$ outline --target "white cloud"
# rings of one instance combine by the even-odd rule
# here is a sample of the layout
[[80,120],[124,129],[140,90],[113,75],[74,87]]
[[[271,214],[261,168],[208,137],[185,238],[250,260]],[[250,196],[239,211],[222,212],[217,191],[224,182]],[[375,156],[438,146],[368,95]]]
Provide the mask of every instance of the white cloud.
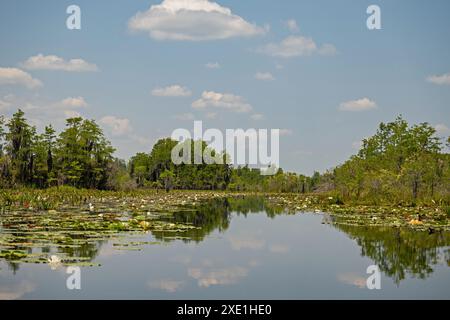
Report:
[[319,48],[313,39],[309,37],[299,36],[292,36],[287,37],[279,43],[271,43],[259,49],[258,48],[258,52],[266,54],[271,56],[285,58],[289,58],[301,56],[309,56],[316,53],[323,55],[331,55],[336,53],[336,49],[330,44],[326,44]]
[[274,76],[271,73],[267,72],[259,72],[254,75],[255,79],[265,81],[270,81],[275,80]]
[[83,108],[88,106],[88,105],[84,98],[80,96],[78,97],[69,97],[65,99],[63,99],[60,103],[63,107],[76,108]]
[[219,63],[217,62],[210,62],[206,64],[205,63],[205,67],[209,69],[219,69],[221,67]]
[[81,72],[98,71],[98,67],[94,64],[89,63],[82,59],[73,59],[66,61],[62,58],[55,55],[49,55],[45,56],[41,54],[28,58],[25,62],[21,63],[23,67],[29,70],[55,70],[71,72]]
[[439,85],[450,85],[450,73],[445,73],[447,74],[437,75],[433,75],[428,77],[427,80],[428,82]]
[[251,117],[251,119],[256,120],[260,120],[264,119],[264,118],[263,114],[261,114],[255,113],[257,114],[252,114]]
[[356,286],[357,287],[363,289],[367,287],[366,280],[367,279],[359,275],[352,273],[345,273],[343,274],[338,274],[337,277],[338,281],[348,285]]
[[262,52],[269,55],[274,56],[286,58],[298,56],[305,56],[310,55],[317,50],[317,46],[315,42],[310,38],[305,37],[301,36],[290,36],[281,41],[279,44],[273,43],[267,45],[259,50]]
[[16,68],[0,68],[0,85],[22,85],[27,87],[31,89],[42,86],[42,82],[38,79],[34,79],[31,75],[24,71]]
[[299,32],[299,28],[297,24],[296,20],[292,19],[288,19],[290,20],[285,21],[285,24],[288,29],[292,32]]
[[131,132],[132,128],[129,119],[125,118],[119,118],[115,116],[105,116],[99,120],[99,123],[105,126],[110,130],[113,135],[118,136],[124,135]]
[[195,118],[194,114],[190,113],[184,113],[182,114],[178,114],[173,117],[177,120],[184,121],[191,121],[195,119]]
[[248,269],[241,267],[231,267],[225,268],[206,270],[201,268],[188,268],[188,275],[197,280],[198,286],[203,287],[209,287],[213,285],[228,285],[237,283],[241,279],[248,275]]
[[160,5],[152,5],[146,12],[139,12],[133,17],[129,21],[128,25],[130,30],[148,32],[151,38],[158,40],[179,40],[198,41],[224,39],[235,37],[247,37],[266,33],[264,29],[248,22],[239,16],[233,14],[229,8],[223,7],[214,2],[206,0],[164,0]]
[[180,281],[168,279],[161,279],[163,280],[153,281],[149,281],[148,286],[152,289],[159,289],[168,292],[172,293],[176,292],[180,290],[184,287],[185,283],[184,281]]
[[218,108],[224,109],[229,111],[241,113],[249,112],[253,109],[251,105],[246,102],[242,97],[231,94],[223,93],[219,93],[211,91],[204,91],[201,98],[197,100],[192,103],[192,107],[195,109],[205,109],[209,107]]
[[363,99],[353,100],[341,103],[339,107],[339,110],[344,111],[350,111],[354,112],[359,111],[364,111],[373,109],[377,108],[377,104],[373,101],[367,98],[361,98]]
[[35,291],[36,285],[32,283],[27,280],[20,280],[18,283],[10,284],[7,283],[0,286],[0,300],[16,300],[22,297],[26,294]]
[[435,127],[435,128],[437,135],[442,136],[449,136],[450,134],[450,128],[443,124],[437,124]]
[[152,90],[152,96],[169,97],[182,97],[189,96],[193,93],[187,88],[179,85],[172,85],[163,88],[161,87],[156,88]]
[[67,118],[72,118],[81,117],[81,114],[79,112],[72,110],[63,110],[64,117]]
[[[66,119],[69,118],[82,116],[79,111],[85,108],[80,103],[85,100],[82,97],[72,98],[71,97],[57,101],[49,101],[45,99],[41,99],[39,96],[35,96],[30,99],[17,96],[4,97],[3,100],[7,102],[12,106],[21,108],[25,113],[28,120],[34,125],[41,129],[50,123],[54,125],[58,130],[64,128]],[[8,111],[13,111],[11,106]]]
[[239,251],[243,249],[259,250],[264,248],[265,244],[265,241],[260,239],[248,237],[243,238],[237,237],[230,237],[229,240],[233,249]]

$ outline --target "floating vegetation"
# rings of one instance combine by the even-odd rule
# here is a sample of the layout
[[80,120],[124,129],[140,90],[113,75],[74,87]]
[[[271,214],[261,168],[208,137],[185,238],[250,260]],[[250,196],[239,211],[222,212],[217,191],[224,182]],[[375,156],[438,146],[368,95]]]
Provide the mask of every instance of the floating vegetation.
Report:
[[[202,241],[206,235],[215,230],[226,230],[230,223],[232,211],[243,215],[265,211],[270,218],[280,214],[297,214],[303,212],[329,213],[328,224],[355,226],[371,226],[404,227],[412,230],[433,232],[450,230],[450,220],[448,209],[437,205],[433,207],[421,206],[413,207],[391,206],[347,206],[330,196],[293,194],[267,194],[232,192],[194,191],[173,191],[169,193],[153,190],[140,190],[128,192],[116,192],[92,190],[84,190],[65,187],[42,190],[29,189],[21,190],[0,190],[0,259],[16,263],[42,263],[52,265],[98,266],[94,261],[102,244],[108,241],[112,241],[114,249],[139,251],[148,246],[176,240],[181,241]],[[149,233],[158,241],[130,241],[131,235],[144,236]],[[60,257],[60,262],[53,261],[52,255]]]
[[[54,189],[45,190],[1,191],[2,212],[0,216],[0,258],[15,263],[45,263],[53,267],[59,265],[95,266],[94,260],[102,243],[109,240],[128,239],[132,234],[143,235],[149,232],[171,235],[169,241],[180,234],[201,228],[189,222],[170,221],[174,212],[188,211],[193,212],[193,207],[186,204],[206,199],[210,194],[197,195],[192,193],[184,193],[185,197],[181,200],[178,195],[154,192],[119,193],[62,188],[59,193]],[[114,248],[119,250],[141,250],[142,246],[161,243],[154,241],[131,241],[118,245],[114,243]],[[60,257],[61,261],[55,260],[56,256]]]
[[450,231],[450,220],[443,207],[439,206],[418,206],[414,207],[396,206],[384,206],[352,205],[336,204],[336,200],[332,197],[326,197],[319,195],[277,194],[267,196],[267,202],[272,205],[283,206],[287,212],[308,212],[327,213],[334,217],[333,223],[347,225],[372,226],[407,227],[419,231],[424,231],[431,229]]

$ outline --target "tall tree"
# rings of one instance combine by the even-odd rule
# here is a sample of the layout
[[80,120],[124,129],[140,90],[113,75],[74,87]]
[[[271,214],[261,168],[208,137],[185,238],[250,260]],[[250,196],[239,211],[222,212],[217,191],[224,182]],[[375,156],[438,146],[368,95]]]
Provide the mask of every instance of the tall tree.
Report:
[[32,149],[33,140],[36,133],[35,128],[30,126],[25,119],[23,111],[19,109],[12,117],[7,124],[8,130],[6,134],[6,149],[10,156],[11,160],[11,167],[13,183],[30,183],[32,179],[33,158]]

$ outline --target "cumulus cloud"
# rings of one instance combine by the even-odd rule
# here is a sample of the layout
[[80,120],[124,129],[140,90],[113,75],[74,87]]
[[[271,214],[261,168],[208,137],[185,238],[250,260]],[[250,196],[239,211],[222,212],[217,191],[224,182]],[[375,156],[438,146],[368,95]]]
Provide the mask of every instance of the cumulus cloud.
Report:
[[433,75],[428,77],[427,80],[428,82],[439,85],[450,85],[450,73],[445,73],[447,74],[437,75]]
[[63,110],[64,117],[67,118],[72,118],[81,117],[81,114],[78,112],[74,110]]
[[188,269],[188,275],[197,280],[198,286],[203,287],[209,287],[215,285],[228,285],[237,283],[240,280],[248,275],[248,269],[241,267],[231,267],[227,268],[214,269],[210,270],[205,270],[201,268],[192,268]]
[[172,293],[176,292],[180,290],[184,287],[185,283],[184,281],[180,281],[168,279],[161,279],[163,280],[151,281],[147,285],[152,289],[159,289],[167,292]]
[[80,96],[78,97],[69,97],[65,99],[63,99],[60,103],[62,106],[72,108],[83,108],[88,106],[88,105],[84,98]]
[[307,37],[294,35],[291,35],[284,39],[279,43],[270,43],[263,47],[258,49],[258,52],[272,56],[277,57],[285,58],[289,58],[301,56],[309,56],[317,53],[323,55],[331,55],[337,52],[333,45],[329,44],[324,45],[320,48],[311,37]]
[[305,37],[301,36],[289,36],[283,40],[279,43],[271,43],[260,49],[259,51],[266,54],[273,56],[287,58],[298,56],[305,56],[310,55],[317,50],[317,46],[315,42],[310,38]]
[[95,64],[89,63],[82,59],[72,59],[67,61],[62,58],[55,55],[48,55],[38,54],[27,59],[22,65],[25,69],[32,70],[55,70],[71,72],[85,72],[96,71],[99,69]]
[[36,88],[42,86],[42,82],[38,79],[34,79],[31,75],[24,71],[16,68],[0,68],[0,85],[22,85],[26,87],[31,89]]
[[362,99],[347,101],[340,104],[339,109],[339,110],[344,111],[353,111],[351,112],[364,111],[369,110],[377,108],[377,104],[373,101],[367,98],[362,98]]
[[271,73],[267,72],[259,72],[254,75],[255,79],[265,81],[270,81],[275,80],[274,76]]
[[366,279],[363,277],[357,274],[351,273],[344,273],[342,274],[338,274],[337,276],[337,280],[342,283],[349,285],[355,286],[362,289],[366,288]]
[[237,237],[230,237],[229,240],[233,249],[239,251],[243,249],[258,250],[263,249],[265,245],[265,241],[261,239],[254,238],[248,237],[243,238]]
[[88,104],[84,98],[80,96],[78,97],[69,97],[55,101],[49,101],[38,96],[35,96],[28,98],[21,96],[15,96],[9,95],[4,97],[0,100],[7,102],[9,106],[5,111],[6,112],[10,111],[14,107],[20,107],[26,114],[28,120],[37,127],[43,129],[44,126],[51,123],[57,128],[63,128],[65,124],[65,119],[70,118],[84,116],[79,112],[86,110]]
[[0,287],[0,300],[15,300],[20,298],[27,294],[32,292],[35,290],[36,286],[35,284],[30,282],[27,280],[21,280],[17,283],[9,285],[7,284],[2,284]]
[[205,63],[205,67],[209,69],[219,69],[221,67],[219,63],[217,62],[210,62],[206,64]]
[[125,118],[117,118],[119,117],[109,115],[104,117],[99,120],[99,123],[105,126],[110,130],[113,135],[117,136],[121,136],[131,132],[132,128],[129,119]]
[[170,85],[172,86],[163,87],[159,87],[152,90],[152,96],[169,97],[182,97],[189,96],[193,93],[187,88],[179,85]]
[[296,20],[292,19],[288,19],[290,20],[285,21],[285,26],[292,32],[299,32],[299,28],[297,24]]
[[176,40],[199,41],[222,39],[237,37],[246,37],[264,34],[266,30],[256,25],[248,22],[239,16],[232,13],[230,9],[208,0],[165,0],[160,4],[151,6],[147,11],[139,12],[129,20],[128,26],[131,31],[138,31],[147,32],[151,38],[158,40]]
[[192,103],[192,107],[195,109],[205,109],[210,107],[214,108],[218,108],[234,112],[242,113],[249,112],[253,109],[251,105],[246,102],[242,97],[231,94],[225,93],[219,93],[211,91],[203,91],[201,98],[197,100]]

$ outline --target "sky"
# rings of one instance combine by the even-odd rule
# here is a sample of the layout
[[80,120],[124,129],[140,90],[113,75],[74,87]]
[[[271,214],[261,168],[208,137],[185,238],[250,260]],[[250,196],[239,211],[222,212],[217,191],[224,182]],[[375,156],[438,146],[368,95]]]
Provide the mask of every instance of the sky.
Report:
[[[232,129],[243,128],[280,129],[280,164],[285,170],[308,174],[329,169],[343,162],[358,151],[361,140],[374,134],[380,122],[392,121],[400,114],[410,123],[428,122],[435,127],[440,137],[450,136],[450,2],[446,0],[420,1],[344,0],[340,1],[258,0],[129,0],[125,1],[87,0],[44,0],[40,1],[2,0],[0,4],[0,114],[8,118],[20,107],[28,118],[39,130],[51,122],[58,130],[63,129],[66,117],[79,116],[97,120],[116,149],[116,156],[127,159],[137,152],[149,152],[158,138],[169,137],[177,127],[193,131],[194,120],[202,120],[204,128]],[[378,5],[381,13],[381,29],[369,30],[365,22],[369,16],[366,11],[369,5]],[[81,11],[81,29],[67,29],[66,22],[70,15],[65,10],[71,5],[77,5]]]

